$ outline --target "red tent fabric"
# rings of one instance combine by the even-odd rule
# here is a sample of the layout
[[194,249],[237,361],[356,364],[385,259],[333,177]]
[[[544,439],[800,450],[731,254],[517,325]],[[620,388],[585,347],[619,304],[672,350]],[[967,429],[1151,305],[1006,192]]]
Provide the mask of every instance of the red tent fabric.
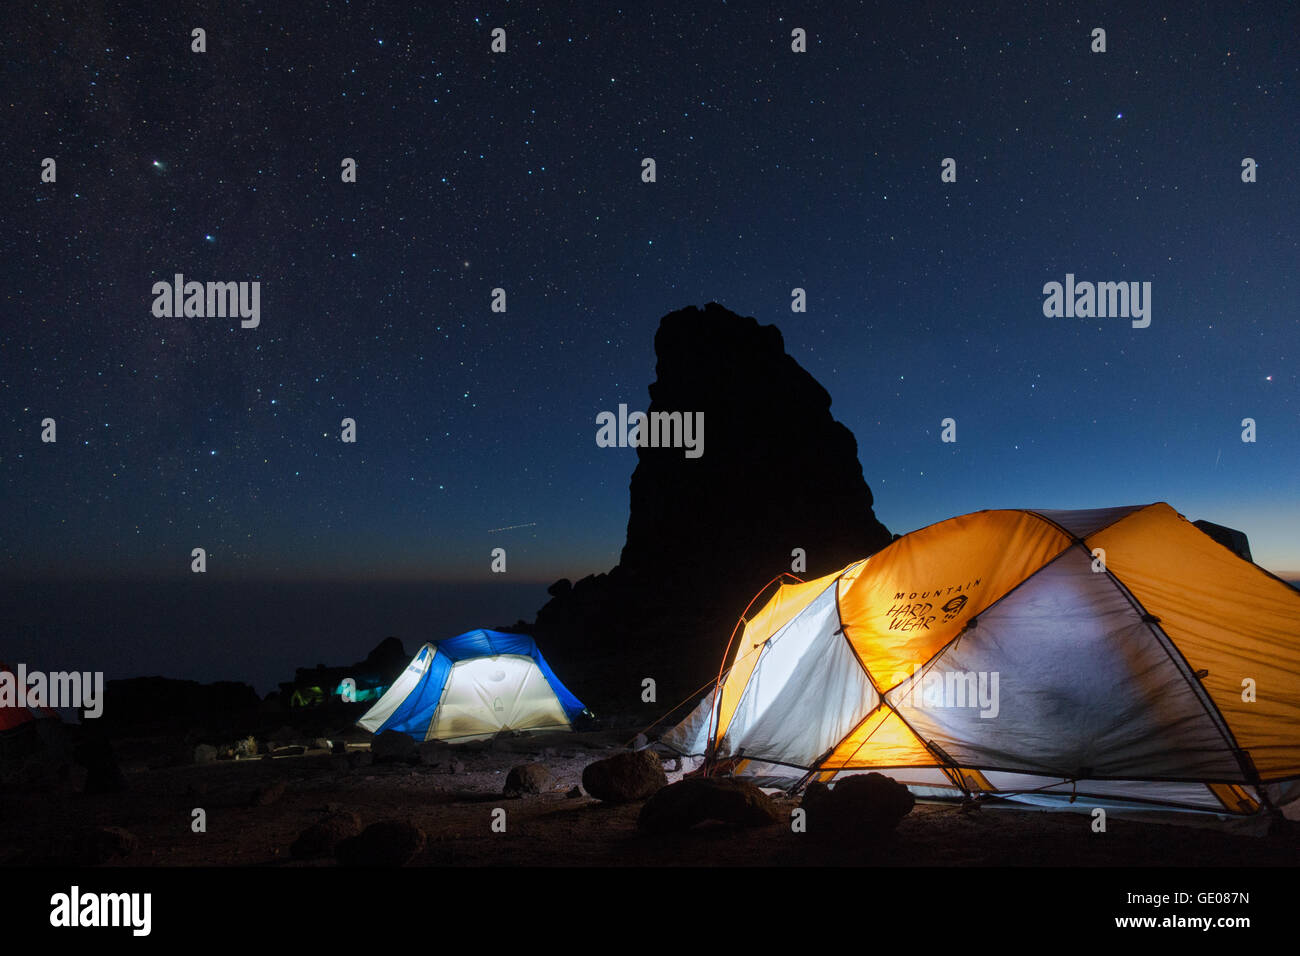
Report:
[[[14,704],[0,703],[0,733],[4,733],[17,728],[38,718],[58,718],[58,714],[46,707],[20,706]],[[6,673],[10,675],[9,679],[16,683],[17,675],[12,668],[0,660],[0,673]]]

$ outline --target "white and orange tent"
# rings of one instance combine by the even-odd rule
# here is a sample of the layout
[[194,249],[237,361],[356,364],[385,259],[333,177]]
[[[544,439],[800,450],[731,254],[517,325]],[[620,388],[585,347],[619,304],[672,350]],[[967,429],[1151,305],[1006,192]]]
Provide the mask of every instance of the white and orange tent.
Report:
[[725,673],[688,718],[662,738],[674,750],[769,785],[790,787],[867,771],[885,772],[922,795],[999,796],[1045,805],[1181,808],[1227,815],[1256,815],[1271,808],[1300,809],[1300,591],[1225,548],[1161,502],[1152,505],[1077,511],[992,510],[953,518],[901,537],[870,558],[816,580],[784,585],[745,623]]

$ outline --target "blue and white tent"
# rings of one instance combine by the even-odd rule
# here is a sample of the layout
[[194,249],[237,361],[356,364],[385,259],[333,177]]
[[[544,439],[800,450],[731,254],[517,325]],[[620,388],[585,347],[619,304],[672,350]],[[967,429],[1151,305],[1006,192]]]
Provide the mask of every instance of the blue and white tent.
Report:
[[565,688],[548,665],[531,637],[480,629],[421,647],[409,666],[380,699],[357,723],[374,734],[387,730],[401,731],[419,740],[465,741],[486,738],[508,730],[572,730],[572,720],[584,711],[584,705]]

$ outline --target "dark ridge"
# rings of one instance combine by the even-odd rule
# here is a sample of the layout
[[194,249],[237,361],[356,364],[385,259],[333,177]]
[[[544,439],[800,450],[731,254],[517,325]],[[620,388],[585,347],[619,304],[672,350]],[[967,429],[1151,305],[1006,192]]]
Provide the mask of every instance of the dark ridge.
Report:
[[[711,302],[702,309],[689,307],[664,316],[655,337],[657,379],[650,387],[650,406],[637,407],[630,395],[628,411],[704,413],[703,455],[689,459],[682,448],[638,448],[638,463],[630,482],[630,518],[620,563],[607,573],[551,585],[551,598],[530,628],[562,674],[584,675],[580,687],[593,706],[655,716],[716,673],[730,630],[752,595],[779,572],[791,570],[793,549],[806,551],[805,580],[834,571],[887,545],[892,536],[876,518],[852,433],[831,416],[829,393],[786,352],[780,331]],[[657,705],[641,704],[642,680],[655,678]]]

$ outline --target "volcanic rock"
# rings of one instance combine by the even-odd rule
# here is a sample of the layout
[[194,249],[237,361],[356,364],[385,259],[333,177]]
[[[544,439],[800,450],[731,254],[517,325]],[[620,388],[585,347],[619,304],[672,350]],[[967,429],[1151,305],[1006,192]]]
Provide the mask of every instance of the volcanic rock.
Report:
[[531,763],[512,767],[508,774],[503,791],[505,797],[517,797],[527,794],[539,794],[549,792],[555,788],[556,781],[552,773],[543,763]]
[[701,778],[684,779],[660,789],[644,805],[638,818],[638,829],[653,834],[687,830],[705,821],[715,821],[739,827],[763,826],[777,822],[782,815],[770,798],[758,787],[749,781],[725,777]]
[[376,763],[395,762],[415,762],[418,758],[416,741],[409,735],[395,730],[385,730],[371,741],[371,752]]
[[840,779],[833,788],[821,783],[810,783],[801,805],[807,812],[809,832],[838,837],[856,834],[876,835],[893,830],[901,819],[913,810],[915,800],[908,788],[889,777],[874,772],[863,775],[856,774]]
[[226,681],[201,684],[195,681],[151,676],[109,681],[105,684],[103,715],[96,719],[111,737],[173,732],[186,728],[194,728],[231,740],[244,732],[244,725],[258,716],[261,701],[254,689],[248,684]]
[[350,680],[355,690],[361,692],[389,686],[411,661],[398,637],[386,637],[363,660],[344,666],[327,666],[319,663],[312,667],[296,668],[294,680],[280,683],[280,699],[289,703],[291,709],[300,711],[323,707],[328,711],[341,707],[345,709],[367,705],[345,703],[337,692],[344,680]]
[[[679,699],[716,672],[727,635],[750,599],[775,576],[791,568],[795,548],[807,554],[803,580],[827,573],[878,551],[892,538],[875,516],[853,433],[832,417],[828,392],[786,352],[780,331],[711,303],[703,309],[689,307],[663,317],[655,338],[657,380],[650,386],[650,405],[637,407],[636,395],[627,396],[628,411],[704,413],[703,455],[688,458],[683,447],[639,447],[630,485],[630,510],[626,540],[618,565],[606,574],[556,582],[531,629],[559,674],[582,668],[603,672],[584,699],[598,713],[628,706],[628,693],[611,688],[639,687],[646,676],[657,680],[659,701]],[[597,448],[594,454],[628,454],[616,448]]]
[[608,803],[624,803],[647,798],[668,783],[659,757],[654,751],[644,750],[623,753],[589,764],[583,771],[582,788],[591,796]]

